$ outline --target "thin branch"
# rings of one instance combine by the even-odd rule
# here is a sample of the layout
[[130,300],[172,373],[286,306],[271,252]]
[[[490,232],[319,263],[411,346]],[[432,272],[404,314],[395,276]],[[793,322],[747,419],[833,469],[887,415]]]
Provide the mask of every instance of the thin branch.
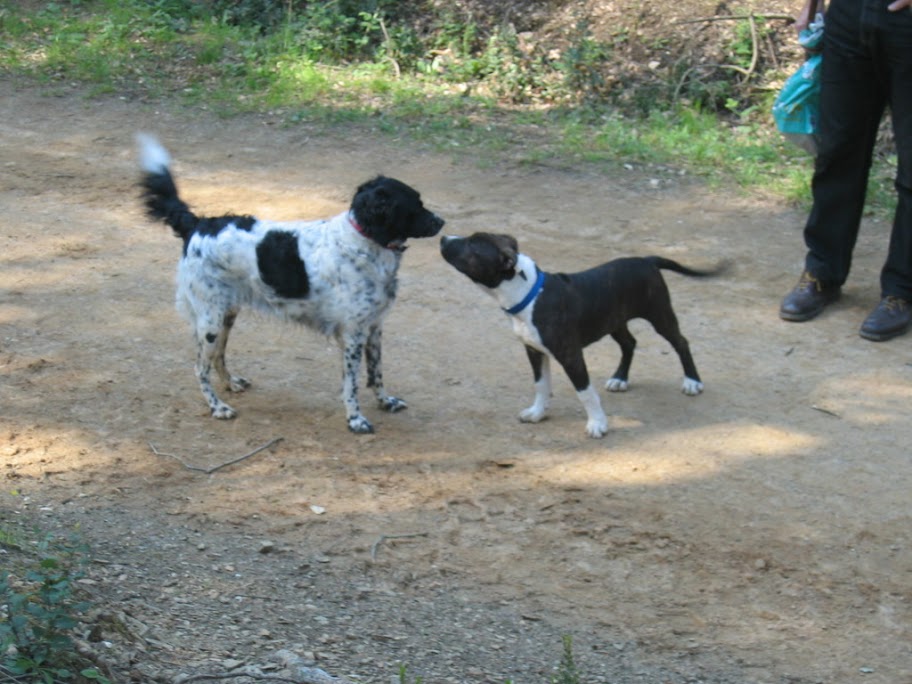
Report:
[[[310,684],[305,680],[288,678],[276,675],[267,675],[246,671],[238,671],[238,672],[215,674],[209,674],[205,673],[188,676],[180,676],[174,680],[174,684],[186,684],[189,682],[211,680],[221,680],[244,677],[262,681],[281,682],[289,684]],[[315,683],[320,680],[314,680]]]
[[794,23],[795,19],[792,15],[778,14],[763,14],[755,15],[753,13],[746,15],[731,15],[715,16],[699,18],[674,22],[672,25],[679,25],[708,22],[725,21],[736,21],[748,19],[750,17],[755,17],[759,19],[782,20],[790,23]]
[[174,454],[161,452],[150,442],[149,445],[155,455],[169,457],[174,459],[181,463],[184,467],[190,470],[211,474],[221,469],[238,463],[257,454],[266,449],[283,440],[283,437],[278,437],[242,456],[227,462],[208,468],[196,466],[189,464],[180,457]]
[[286,676],[262,674],[257,667],[247,667],[234,672],[215,674],[204,673],[192,675],[180,675],[173,680],[175,684],[186,684],[193,682],[211,680],[222,680],[236,678],[250,678],[258,681],[273,682],[279,682],[285,684],[354,684],[351,680],[341,677],[336,677],[329,674],[322,669],[303,666],[296,662],[290,662],[285,665],[294,672],[291,677]]
[[745,75],[744,82],[747,82],[753,74],[759,60],[759,47],[757,27],[755,18],[753,13],[749,13],[749,23],[752,45],[752,53],[751,62],[748,71]]
[[749,77],[750,73],[747,69],[735,65],[723,64],[705,64],[701,65],[695,65],[687,69],[684,73],[675,89],[673,96],[673,101],[677,102],[681,91],[691,73],[703,69],[727,69],[737,71],[745,76],[745,80]]
[[381,535],[372,546],[371,551],[371,559],[372,561],[376,560],[377,552],[380,545],[387,540],[396,539],[400,539],[420,537],[427,537],[429,533],[425,532],[420,533],[405,534],[391,535]]
[[401,79],[401,72],[399,64],[393,55],[394,53],[394,46],[392,42],[382,15],[379,15],[379,21],[380,27],[384,36],[388,56],[393,65],[397,79]]

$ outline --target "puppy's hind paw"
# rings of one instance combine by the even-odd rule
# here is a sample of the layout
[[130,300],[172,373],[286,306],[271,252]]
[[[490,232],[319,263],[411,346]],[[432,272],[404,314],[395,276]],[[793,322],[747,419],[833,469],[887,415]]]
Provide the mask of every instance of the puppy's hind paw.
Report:
[[620,378],[612,377],[606,382],[605,387],[608,392],[626,392],[629,387],[628,381]]
[[702,382],[693,378],[685,377],[682,386],[682,392],[686,395],[691,396],[695,396],[703,392],[704,386]]
[[372,424],[367,419],[360,415],[357,415],[352,417],[348,418],[348,427],[350,431],[356,434],[371,434],[375,432]]
[[235,418],[237,416],[237,412],[227,404],[220,402],[219,404],[211,408],[211,414],[213,418],[221,420],[227,420]]
[[403,400],[392,396],[378,397],[378,404],[381,409],[391,413],[396,413],[408,408],[408,404]]

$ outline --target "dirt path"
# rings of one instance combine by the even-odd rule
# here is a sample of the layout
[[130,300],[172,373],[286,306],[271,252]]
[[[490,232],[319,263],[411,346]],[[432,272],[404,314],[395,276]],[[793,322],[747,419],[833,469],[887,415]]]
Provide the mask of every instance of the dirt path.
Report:
[[[333,673],[386,684],[401,661],[427,682],[545,684],[569,633],[586,683],[912,683],[912,467],[912,336],[881,345],[860,340],[856,328],[875,300],[888,225],[867,222],[844,298],[817,322],[801,326],[778,321],[775,307],[801,267],[800,214],[772,202],[749,201],[662,176],[657,188],[646,170],[616,175],[504,165],[491,168],[343,128],[332,135],[257,119],[219,120],[208,114],[120,100],[86,100],[78,92],[54,96],[0,81],[0,430],[1,516],[28,509],[51,524],[78,528],[105,564],[92,568],[95,595],[133,620],[133,635],[105,632],[118,671],[139,681],[263,660],[278,648],[291,647]],[[171,305],[178,241],[142,217],[136,197],[132,136],[136,130],[156,131],[171,149],[183,194],[199,211],[245,211],[272,218],[317,217],[343,209],[356,183],[380,171],[412,182],[457,235],[479,230],[511,231],[545,269],[572,270],[620,255],[660,253],[697,266],[731,258],[737,269],[722,281],[700,282],[668,274],[675,305],[707,388],[698,399],[680,394],[680,366],[667,344],[639,323],[632,328],[639,341],[629,393],[602,397],[613,429],[603,441],[585,438],[583,412],[565,378],[557,375],[552,418],[534,427],[515,420],[533,396],[525,355],[495,304],[438,258],[436,241],[415,242],[404,257],[398,302],[386,327],[386,381],[411,407],[397,416],[368,411],[379,432],[364,439],[347,433],[339,399],[339,363],[334,346],[312,334],[251,317],[240,319],[230,350],[235,365],[255,386],[233,402],[241,416],[230,423],[211,421],[195,384],[189,333]],[[200,466],[226,462],[278,437],[284,441],[210,477],[150,451],[149,444]],[[586,353],[592,375],[605,380],[617,363],[617,349],[609,339]]]

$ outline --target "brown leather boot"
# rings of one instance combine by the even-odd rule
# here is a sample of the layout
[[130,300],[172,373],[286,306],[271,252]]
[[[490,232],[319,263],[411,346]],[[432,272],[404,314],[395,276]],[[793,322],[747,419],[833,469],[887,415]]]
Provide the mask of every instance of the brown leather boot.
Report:
[[840,292],[840,287],[826,286],[806,270],[801,276],[797,285],[783,298],[780,308],[780,317],[785,321],[800,322],[810,320],[822,312],[826,305],[838,299]]
[[909,301],[892,295],[885,296],[875,309],[870,313],[861,326],[860,334],[863,338],[874,341],[885,341],[905,333],[912,323],[912,306]]

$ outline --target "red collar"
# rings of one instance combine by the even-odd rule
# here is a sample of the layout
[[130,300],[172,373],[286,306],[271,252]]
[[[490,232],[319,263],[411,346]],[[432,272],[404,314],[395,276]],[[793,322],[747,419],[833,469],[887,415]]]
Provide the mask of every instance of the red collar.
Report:
[[[353,215],[349,212],[348,219],[352,226],[359,234],[368,239],[374,241],[372,237],[366,233],[360,224],[355,219]],[[404,244],[390,243],[383,246],[387,249],[401,253],[408,247]]]

